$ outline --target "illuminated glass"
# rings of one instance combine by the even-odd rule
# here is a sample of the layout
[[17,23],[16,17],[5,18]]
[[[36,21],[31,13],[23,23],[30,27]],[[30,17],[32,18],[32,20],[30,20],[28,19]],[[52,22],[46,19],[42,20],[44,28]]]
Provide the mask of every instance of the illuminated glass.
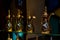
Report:
[[12,35],[13,35],[12,40],[16,40],[18,38],[16,37],[23,39],[24,35],[24,33],[22,32],[13,32]]
[[12,37],[13,35],[12,40],[16,40],[16,36],[17,37],[14,31],[12,34]]
[[24,35],[24,33],[22,32],[18,32],[18,36],[22,38]]
[[8,26],[9,27],[13,26],[12,25],[9,21]]

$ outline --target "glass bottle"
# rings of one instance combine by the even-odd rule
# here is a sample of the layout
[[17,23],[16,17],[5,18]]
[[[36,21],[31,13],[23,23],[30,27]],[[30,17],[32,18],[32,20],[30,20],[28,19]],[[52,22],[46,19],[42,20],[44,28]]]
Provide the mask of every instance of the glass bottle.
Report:
[[8,14],[7,18],[8,18],[7,22],[8,32],[12,32],[12,25],[10,15],[10,10],[8,10]]
[[22,17],[23,19],[22,15],[19,14],[21,14],[21,10],[19,9],[18,8],[17,19],[17,24],[16,28],[17,32],[22,32],[23,28],[23,22]]
[[32,17],[30,16],[28,17],[27,26],[27,30],[26,28],[27,33],[33,33],[33,27],[31,23],[32,19]]
[[47,8],[45,5],[45,9],[42,19],[43,19],[42,26],[42,34],[49,34],[50,31],[48,30],[49,28],[48,19]]

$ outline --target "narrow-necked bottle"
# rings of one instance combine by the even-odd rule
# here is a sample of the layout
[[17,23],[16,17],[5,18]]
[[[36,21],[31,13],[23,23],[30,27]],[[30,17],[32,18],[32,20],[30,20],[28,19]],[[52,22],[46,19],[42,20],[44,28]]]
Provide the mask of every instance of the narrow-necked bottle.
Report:
[[27,30],[26,28],[27,33],[33,33],[33,25],[31,23],[32,20],[30,15],[28,18],[27,24],[27,28],[26,26]]
[[8,14],[7,19],[8,17],[7,22],[8,32],[12,32],[12,25],[10,15],[10,10],[8,10]]
[[17,24],[16,28],[17,32],[22,32],[23,28],[23,24],[22,15],[19,14],[21,14],[21,10],[19,9],[18,8],[17,19]]

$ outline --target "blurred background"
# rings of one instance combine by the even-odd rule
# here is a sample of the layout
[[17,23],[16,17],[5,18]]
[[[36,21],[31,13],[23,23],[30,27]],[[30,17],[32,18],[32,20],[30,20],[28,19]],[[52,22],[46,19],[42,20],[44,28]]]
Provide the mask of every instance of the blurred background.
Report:
[[[59,30],[60,26],[60,8],[59,3],[60,5],[59,1],[60,2],[59,0],[0,0],[0,34],[1,32],[0,36],[1,35],[0,39],[2,40],[6,40],[4,39],[9,40],[55,40],[55,36],[57,40],[58,37],[56,36],[60,36],[60,28]],[[3,37],[1,36],[6,35]]]

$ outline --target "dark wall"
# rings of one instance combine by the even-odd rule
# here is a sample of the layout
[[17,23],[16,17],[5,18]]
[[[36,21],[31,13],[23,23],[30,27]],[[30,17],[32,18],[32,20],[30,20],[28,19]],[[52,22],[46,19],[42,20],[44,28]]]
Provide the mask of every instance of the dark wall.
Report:
[[6,17],[8,14],[8,9],[10,8],[10,4],[11,0],[0,0],[0,29],[4,30],[3,29],[5,30],[6,28],[5,27],[6,21]]
[[6,21],[6,16],[8,15],[7,12],[9,5],[8,6],[9,2],[8,4],[7,0],[0,0],[0,31],[1,29],[0,34],[0,40],[7,40],[7,35],[8,33],[6,31],[6,25],[5,27]]

